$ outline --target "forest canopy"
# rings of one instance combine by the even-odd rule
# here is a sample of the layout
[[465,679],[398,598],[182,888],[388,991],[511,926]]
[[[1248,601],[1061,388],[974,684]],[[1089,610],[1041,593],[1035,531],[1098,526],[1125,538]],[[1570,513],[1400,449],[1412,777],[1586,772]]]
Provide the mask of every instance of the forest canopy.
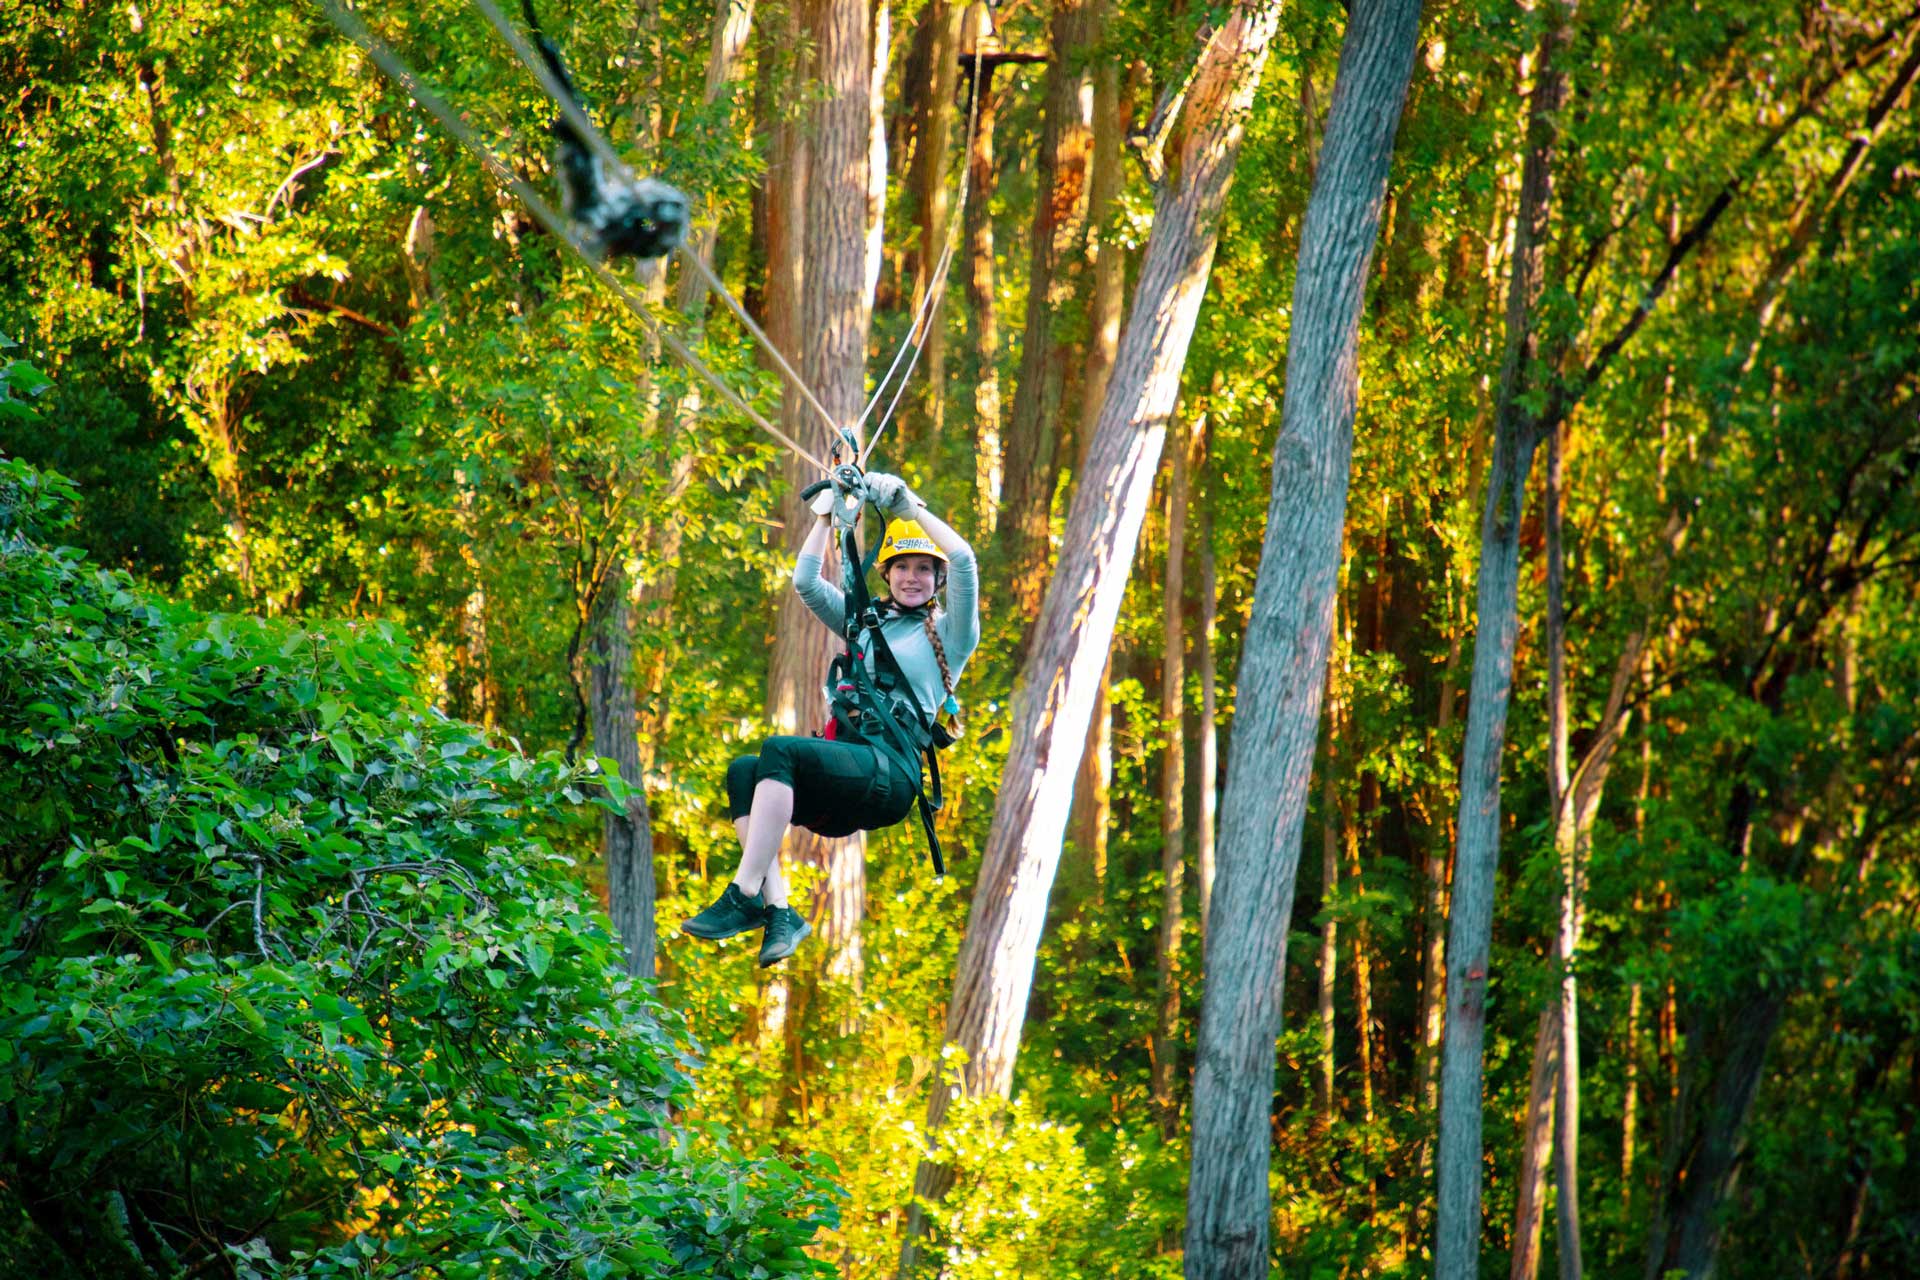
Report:
[[[1261,0],[1207,7],[1146,0],[731,0],[535,6],[596,127],[629,165],[690,197],[687,245],[604,278],[309,0],[10,6],[0,29],[0,1088],[0,1275],[1439,1276],[1858,1280],[1920,1271],[1920,452],[1920,13],[1909,1]],[[814,469],[765,428],[827,456],[822,417],[849,425],[978,555],[982,635],[957,684],[965,733],[941,758],[948,876],[933,876],[917,821],[841,841],[791,833],[781,862],[815,933],[782,965],[679,933],[740,860],[726,775],[770,734],[814,734],[833,636],[791,590]],[[558,202],[553,101],[476,5],[429,0],[352,9],[529,189]]]

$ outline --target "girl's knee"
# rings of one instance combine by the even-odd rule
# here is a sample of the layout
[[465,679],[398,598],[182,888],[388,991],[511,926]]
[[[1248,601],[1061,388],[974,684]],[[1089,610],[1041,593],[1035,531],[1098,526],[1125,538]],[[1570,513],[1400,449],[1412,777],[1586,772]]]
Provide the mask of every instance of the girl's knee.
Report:
[[762,745],[757,760],[756,781],[775,780],[794,787],[800,762],[796,745],[811,740],[782,735],[768,738]]
[[759,776],[760,756],[746,755],[734,759],[727,768],[726,781],[730,819],[737,819],[751,813],[753,792]]

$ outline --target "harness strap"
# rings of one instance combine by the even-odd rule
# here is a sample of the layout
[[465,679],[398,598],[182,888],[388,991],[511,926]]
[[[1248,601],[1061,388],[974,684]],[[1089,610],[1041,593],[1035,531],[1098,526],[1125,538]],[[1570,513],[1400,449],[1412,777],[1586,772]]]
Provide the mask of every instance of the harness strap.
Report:
[[[892,711],[898,703],[882,694],[860,651],[863,632],[873,654],[875,670],[885,673],[890,685],[904,683],[904,675],[884,635],[879,615],[866,586],[862,558],[854,530],[849,527],[841,532],[845,610],[843,629],[849,647],[844,659],[849,668],[856,699],[844,699],[836,688],[832,699],[837,714],[844,704],[860,713],[858,723],[863,737],[911,779],[936,876],[945,875],[945,865],[932,814],[943,805],[937,762],[933,756],[932,737],[915,700],[917,742],[907,740],[907,727]],[[932,770],[933,794],[928,795],[918,758],[924,758]],[[873,735],[869,726],[876,721],[881,730]]]

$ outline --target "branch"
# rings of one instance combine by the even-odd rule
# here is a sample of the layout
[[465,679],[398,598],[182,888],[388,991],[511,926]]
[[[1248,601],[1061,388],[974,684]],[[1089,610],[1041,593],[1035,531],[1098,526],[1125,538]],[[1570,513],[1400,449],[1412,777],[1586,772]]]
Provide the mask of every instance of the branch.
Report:
[[285,211],[291,214],[302,189],[301,180],[310,173],[326,170],[343,158],[343,152],[328,149],[296,164],[269,199],[266,206],[264,220],[271,222],[275,205],[284,202]]
[[[1572,379],[1555,382],[1538,429],[1548,431],[1571,412],[1645,323],[1687,259],[1697,249],[1774,150],[1800,122],[1813,113],[1831,90],[1849,75],[1878,61],[1890,46],[1900,25],[1892,24],[1804,94],[1799,105],[1771,131],[1733,177],[1729,178],[1693,222],[1670,245],[1666,258],[1626,319]],[[1903,21],[1920,18],[1920,7],[1914,8]],[[1901,79],[1910,82],[1911,74],[1905,67]],[[1874,108],[1884,118],[1879,101]]]
[[314,296],[303,285],[296,283],[288,288],[288,298],[299,307],[321,311],[337,316],[389,338],[396,337],[396,332],[392,327],[344,305]]
[[1216,29],[1204,25],[1200,30],[1201,50],[1177,86],[1170,86],[1164,91],[1145,127],[1130,134],[1127,144],[1143,168],[1151,185],[1158,187],[1165,177],[1165,149],[1190,89],[1217,33]]

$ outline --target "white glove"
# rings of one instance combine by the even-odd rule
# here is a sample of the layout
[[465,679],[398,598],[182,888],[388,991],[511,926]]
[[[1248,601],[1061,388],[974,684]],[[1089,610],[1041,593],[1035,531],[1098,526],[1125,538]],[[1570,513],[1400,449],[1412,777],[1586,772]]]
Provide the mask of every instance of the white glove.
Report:
[[863,476],[868,500],[885,515],[905,518],[921,501],[901,478],[887,473],[870,471]]

